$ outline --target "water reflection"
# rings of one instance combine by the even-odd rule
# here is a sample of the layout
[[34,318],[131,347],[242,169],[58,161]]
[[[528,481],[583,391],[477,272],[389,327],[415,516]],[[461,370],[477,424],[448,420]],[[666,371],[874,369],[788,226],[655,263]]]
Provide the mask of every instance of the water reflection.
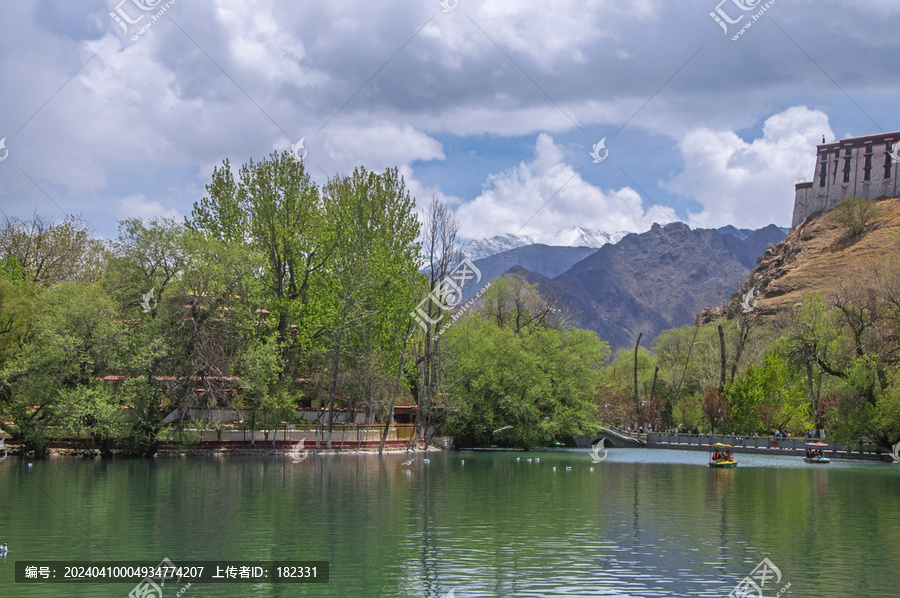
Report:
[[[743,456],[738,470],[710,470],[704,453],[615,449],[603,463],[592,463],[588,452],[473,453],[432,456],[429,464],[399,455],[313,455],[298,464],[284,456],[249,457],[167,458],[145,461],[47,460],[28,470],[12,457],[0,465],[0,535],[24,558],[135,559],[328,560],[333,580],[326,586],[216,586],[196,592],[198,596],[443,596],[453,588],[455,596],[726,596],[765,556],[778,566],[797,596],[878,596],[894,586],[900,558],[890,548],[900,540],[900,469],[878,464],[837,463],[813,468],[783,457]],[[122,596],[121,586],[65,587],[67,596]],[[21,596],[59,596],[59,586],[14,586]],[[11,566],[0,560],[0,584],[12,583]]]

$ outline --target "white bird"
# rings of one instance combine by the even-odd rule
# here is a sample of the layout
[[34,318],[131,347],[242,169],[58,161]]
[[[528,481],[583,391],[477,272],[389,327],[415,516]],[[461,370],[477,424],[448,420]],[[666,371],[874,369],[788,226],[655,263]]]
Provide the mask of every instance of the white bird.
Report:
[[566,469],[566,471],[570,471],[572,468],[569,466],[567,466]]
[[403,463],[404,466],[409,466],[415,460],[414,458],[404,462]]
[[423,459],[423,462],[426,464],[430,463],[430,460],[426,458],[427,459]]
[[553,470],[554,471],[556,471],[556,467],[554,465]]
[[6,543],[2,543],[4,544],[0,545],[0,554],[6,554],[8,550],[8,547]]
[[461,460],[461,465],[464,465],[465,463],[465,461],[463,460]]
[[591,473],[592,471],[593,473],[594,469],[592,466],[590,469]]

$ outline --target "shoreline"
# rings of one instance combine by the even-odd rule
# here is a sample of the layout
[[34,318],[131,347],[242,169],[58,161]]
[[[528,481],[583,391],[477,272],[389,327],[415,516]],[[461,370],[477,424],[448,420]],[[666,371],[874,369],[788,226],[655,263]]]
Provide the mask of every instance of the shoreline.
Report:
[[[732,453],[780,456],[802,458],[805,451],[785,448],[760,448],[733,446]],[[846,453],[833,453],[829,451],[823,451],[823,455],[832,460],[882,462],[891,464],[891,460],[888,454],[876,455],[872,454]],[[685,444],[677,444],[650,442],[644,448],[663,450],[688,450],[702,452],[710,452],[709,446]]]
[[[269,443],[266,447],[250,448],[245,446],[235,447],[209,447],[205,448],[191,447],[180,448],[164,447],[157,450],[152,457],[130,456],[123,455],[121,450],[115,449],[110,459],[143,459],[163,457],[213,456],[230,455],[283,455],[288,456],[301,449],[290,446],[272,447]],[[401,454],[447,452],[440,447],[432,445],[425,449],[420,444],[413,449],[406,446],[387,445],[379,452],[378,447],[328,448],[314,448],[302,449],[302,453],[309,455],[370,454]],[[51,447],[46,458],[57,457],[101,458],[99,449],[90,448]],[[21,457],[27,460],[40,460],[33,455],[23,452],[18,445],[6,446],[7,456]],[[6,459],[2,457],[0,462]]]
[[[522,449],[502,447],[472,447],[448,449],[433,445],[424,450],[420,445],[413,449],[406,446],[386,445],[381,452],[375,447],[331,448],[311,448],[302,450],[307,456],[318,455],[367,455],[390,454],[404,455],[421,453],[466,452],[519,452],[523,453],[591,451],[583,447],[537,447],[529,449]],[[182,449],[167,447],[160,448],[151,458],[169,458],[176,457],[241,455],[290,456],[295,450],[294,446],[268,446],[258,448],[241,447],[211,447],[205,448],[187,447]],[[780,456],[802,458],[802,451],[785,448],[758,448],[733,446],[732,453]],[[893,464],[889,454],[836,453],[824,455],[833,460],[876,462]],[[76,449],[68,447],[51,447],[46,458],[57,457],[102,458],[97,449]],[[641,447],[618,447],[629,448],[681,451],[709,452],[709,447],[703,445],[650,442]],[[22,453],[17,445],[6,446],[7,456],[22,457],[27,460],[36,460],[35,456]],[[117,449],[110,459],[147,459],[139,456],[125,457]],[[606,450],[618,450],[611,447]]]

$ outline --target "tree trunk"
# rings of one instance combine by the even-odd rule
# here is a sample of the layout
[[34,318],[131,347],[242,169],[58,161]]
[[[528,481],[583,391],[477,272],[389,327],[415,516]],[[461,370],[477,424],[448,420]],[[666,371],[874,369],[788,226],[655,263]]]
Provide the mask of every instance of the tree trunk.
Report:
[[345,292],[341,326],[336,343],[333,367],[333,372],[331,389],[329,395],[328,430],[328,434],[326,447],[331,450],[334,419],[334,412],[337,386],[340,362],[340,354],[342,346],[342,341],[345,329],[349,304],[349,288]]
[[398,368],[398,373],[396,389],[391,395],[390,404],[379,446],[379,454],[383,454],[383,451],[389,431],[390,426],[393,422],[393,411],[395,404],[396,395],[399,391],[401,387],[405,354],[409,339],[411,334],[410,330],[413,325],[411,320],[408,326],[407,331],[400,355],[400,362]]
[[636,410],[636,414],[639,416],[641,410],[640,405],[638,387],[638,355],[639,345],[643,334],[641,331],[637,339],[634,352],[634,369],[633,392],[633,398],[635,402]]
[[723,327],[720,323],[717,327],[719,337],[720,351],[720,381],[718,389],[720,394],[724,392],[724,388],[726,380],[726,351],[724,331]]
[[690,360],[692,352],[693,347],[696,341],[697,336],[699,331],[699,324],[695,324],[695,328],[693,337],[690,345],[689,346],[688,352],[681,376],[677,385],[675,389],[674,395],[674,399],[677,400]]

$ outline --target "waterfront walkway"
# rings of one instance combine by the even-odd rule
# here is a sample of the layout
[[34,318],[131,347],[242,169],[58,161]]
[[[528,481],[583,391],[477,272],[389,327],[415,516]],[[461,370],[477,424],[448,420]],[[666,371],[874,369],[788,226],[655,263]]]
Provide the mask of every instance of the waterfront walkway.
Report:
[[[766,454],[778,454],[800,456],[805,454],[807,440],[800,438],[778,438],[767,436],[747,436],[673,433],[656,433],[652,432],[646,435],[646,448],[680,448],[690,450],[708,450],[709,444],[720,443],[732,445],[735,452]],[[827,446],[820,449],[823,455],[830,458],[857,459],[893,462],[889,449],[883,448],[879,451],[878,447],[872,444],[864,444],[848,447],[822,439],[812,439],[811,442],[824,442]]]

